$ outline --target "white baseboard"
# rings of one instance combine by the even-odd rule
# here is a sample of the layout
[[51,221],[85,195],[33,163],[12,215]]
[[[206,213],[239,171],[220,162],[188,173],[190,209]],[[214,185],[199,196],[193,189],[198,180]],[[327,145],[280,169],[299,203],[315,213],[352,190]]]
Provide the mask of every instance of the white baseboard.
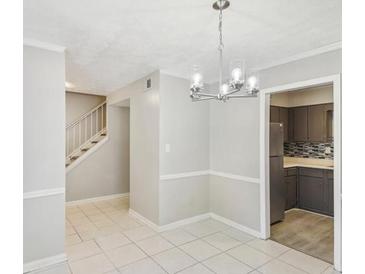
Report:
[[247,227],[243,225],[237,223],[231,220],[218,215],[214,213],[207,213],[180,220],[172,223],[160,226],[151,221],[139,213],[129,208],[129,214],[142,222],[157,232],[161,232],[174,229],[193,223],[207,219],[211,218],[221,222],[251,235],[258,238],[260,237],[260,232]]
[[125,198],[129,197],[129,193],[122,193],[118,194],[115,194],[103,196],[96,197],[79,200],[66,202],[66,206],[80,205],[83,204],[93,202],[103,201],[106,200],[118,198]]
[[44,258],[39,260],[32,261],[24,264],[23,267],[23,273],[27,273],[33,271],[38,270],[57,264],[68,261],[67,260],[67,257],[65,253],[63,253],[58,255]]
[[210,217],[209,213],[193,216],[194,217],[184,219],[164,225],[160,226],[151,221],[139,213],[131,209],[129,209],[129,214],[145,224],[157,232],[161,232],[174,229],[182,226],[197,222],[206,219],[210,218]]
[[159,226],[160,232],[170,230],[183,226],[210,218],[210,214],[209,213],[205,213],[205,214],[198,215],[188,218],[184,219],[174,222],[165,225]]
[[317,215],[328,218],[334,219],[334,217],[332,216],[330,216],[323,214],[311,211],[299,208],[290,208],[292,209],[285,210],[285,213],[289,212],[293,210],[298,210],[306,212]]
[[129,214],[145,224],[157,232],[159,232],[159,226],[145,217],[139,213],[130,208],[129,210]]
[[250,228],[235,222],[231,220],[221,216],[214,213],[210,213],[210,217],[225,224],[237,229],[249,234],[255,237],[260,238],[261,235],[259,231],[254,230]]

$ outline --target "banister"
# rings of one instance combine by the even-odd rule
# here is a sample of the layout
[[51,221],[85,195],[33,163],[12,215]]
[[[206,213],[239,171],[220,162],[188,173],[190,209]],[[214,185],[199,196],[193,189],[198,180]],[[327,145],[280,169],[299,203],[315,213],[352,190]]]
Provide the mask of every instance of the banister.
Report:
[[84,114],[76,120],[68,125],[66,125],[66,129],[67,129],[75,125],[91,114],[96,110],[98,109],[107,103],[107,101],[105,101],[103,102],[92,109],[86,113]]

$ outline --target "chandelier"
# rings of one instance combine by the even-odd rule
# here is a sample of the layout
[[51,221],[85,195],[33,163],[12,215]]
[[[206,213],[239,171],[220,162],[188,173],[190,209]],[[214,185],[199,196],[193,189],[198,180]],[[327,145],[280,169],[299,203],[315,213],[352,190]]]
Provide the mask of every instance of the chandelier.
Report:
[[[221,101],[226,102],[228,99],[235,98],[256,97],[259,91],[258,84],[258,76],[252,73],[246,75],[244,65],[242,61],[232,61],[230,64],[231,75],[230,80],[223,82],[223,53],[222,24],[223,10],[229,7],[230,3],[228,0],[217,0],[213,5],[214,9],[219,11],[219,22],[218,26],[219,34],[219,44],[218,48],[219,54],[219,89],[217,94],[215,95],[208,92],[205,92],[203,80],[203,76],[198,67],[194,66],[191,79],[190,96],[193,102],[198,101],[215,99]],[[237,93],[242,90],[244,92]]]

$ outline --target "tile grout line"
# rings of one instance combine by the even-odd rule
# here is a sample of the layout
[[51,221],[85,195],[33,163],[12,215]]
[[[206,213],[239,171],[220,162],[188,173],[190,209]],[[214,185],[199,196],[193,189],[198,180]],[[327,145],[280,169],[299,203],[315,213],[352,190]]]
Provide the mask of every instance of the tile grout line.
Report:
[[[112,250],[128,245],[133,245],[141,251],[145,256],[145,257],[122,266],[121,269],[132,264],[148,258],[154,262],[164,271],[168,273],[168,271],[153,258],[162,253],[166,252],[175,248],[194,260],[196,263],[179,270],[175,273],[181,272],[188,268],[201,264],[202,265],[214,273],[217,273],[204,264],[208,259],[225,254],[236,261],[252,269],[249,273],[253,272],[275,260],[277,260],[287,265],[306,273],[308,272],[296,266],[282,260],[280,257],[294,249],[283,245],[287,250],[275,256],[273,256],[255,247],[247,244],[255,240],[260,240],[259,238],[253,237],[247,241],[241,241],[232,236],[225,233],[227,231],[234,228],[228,225],[222,229],[200,236],[195,235],[186,229],[187,225],[166,231],[160,232],[155,232],[154,234],[138,240],[133,240],[125,234],[125,232],[142,227],[150,228],[146,225],[138,222],[139,226],[127,229],[126,229],[117,222],[112,219],[109,215],[111,211],[105,211],[94,203],[89,203],[99,211],[101,215],[109,220],[113,224],[99,227],[91,220],[90,216],[94,216],[86,213],[88,210],[84,211],[81,207],[77,206],[76,207],[96,229],[97,232],[105,227],[116,226],[121,230],[116,232],[111,232],[106,236],[119,233],[127,238],[130,242],[111,249]],[[259,252],[268,256],[272,259],[258,267],[254,268],[232,256],[228,252],[231,250],[241,246],[247,246],[254,249]],[[199,240],[214,248],[219,251],[218,253],[203,259],[204,260],[198,260],[183,250],[181,246],[191,243],[198,240]],[[139,246],[138,242],[143,241],[155,237],[159,237],[169,243],[171,247],[156,253],[150,255]],[[77,235],[82,242],[70,245],[71,246],[84,243],[89,241],[93,241],[99,249],[99,253],[75,260],[73,261],[78,261],[92,257],[97,255],[104,254],[115,270],[119,272],[119,268],[114,264],[106,253],[108,250],[103,249],[96,240],[95,236],[91,239],[86,241],[82,238],[80,233],[74,224],[69,220],[67,215],[73,215],[66,213],[66,220],[75,232],[75,233],[66,236]],[[221,234],[233,240],[240,242],[241,243],[228,249],[221,249],[207,241],[205,238],[215,235],[216,234]],[[172,231],[179,230],[195,238],[179,245],[174,243],[163,235],[164,232]],[[113,205],[110,201],[106,201],[107,204],[118,213],[124,213],[124,208],[122,204]],[[325,263],[329,265],[320,273],[323,273],[332,266],[326,262]],[[71,273],[72,271],[69,262],[66,262]],[[217,220],[211,218],[207,219],[222,223]],[[207,220],[203,220],[192,224],[202,222],[206,222]],[[310,256],[322,262],[323,260]],[[136,218],[130,217],[133,221]]]

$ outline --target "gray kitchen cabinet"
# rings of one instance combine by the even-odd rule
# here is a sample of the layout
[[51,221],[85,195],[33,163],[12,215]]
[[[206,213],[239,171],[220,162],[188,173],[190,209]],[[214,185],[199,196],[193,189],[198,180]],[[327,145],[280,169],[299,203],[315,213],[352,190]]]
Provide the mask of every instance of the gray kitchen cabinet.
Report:
[[313,105],[308,107],[308,140],[312,142],[326,142],[327,138],[326,121],[326,113],[324,105]]
[[334,214],[334,186],[333,175],[333,171],[329,170],[327,172],[327,179],[326,186],[328,193],[329,200],[328,211],[328,215],[333,216]]
[[332,103],[330,104],[326,104],[324,105],[325,113],[325,118],[326,136],[326,142],[332,142],[333,140],[333,105]]
[[282,107],[280,107],[279,110],[279,122],[283,124],[284,138],[284,142],[288,142],[289,141],[288,132],[288,113],[288,108]]
[[323,206],[324,196],[324,192],[323,179],[321,178],[310,177],[304,176],[300,176],[299,183],[299,198],[300,208],[308,210],[322,213],[324,210]]
[[281,122],[280,121],[280,110],[279,112],[280,107],[276,106],[270,106],[270,122],[277,123]]
[[286,210],[297,207],[297,168],[295,167],[293,168],[289,168],[285,169],[285,177],[284,177],[286,188]]
[[[333,141],[333,103],[327,104],[313,105],[298,107],[294,107],[286,109],[288,117],[287,122],[288,127],[287,130],[287,140],[290,142],[329,142]],[[280,109],[279,111],[279,119],[280,117]]]
[[298,142],[304,142],[308,140],[308,108],[309,107],[306,106],[302,107],[297,107],[293,108],[293,113],[292,111],[293,118],[293,122],[292,124],[293,128],[293,141]]
[[294,140],[294,109],[292,108],[288,108],[288,142],[293,142]]
[[298,200],[299,208],[315,212],[333,216],[333,171],[321,169],[309,168],[305,168],[299,167],[298,190]]

